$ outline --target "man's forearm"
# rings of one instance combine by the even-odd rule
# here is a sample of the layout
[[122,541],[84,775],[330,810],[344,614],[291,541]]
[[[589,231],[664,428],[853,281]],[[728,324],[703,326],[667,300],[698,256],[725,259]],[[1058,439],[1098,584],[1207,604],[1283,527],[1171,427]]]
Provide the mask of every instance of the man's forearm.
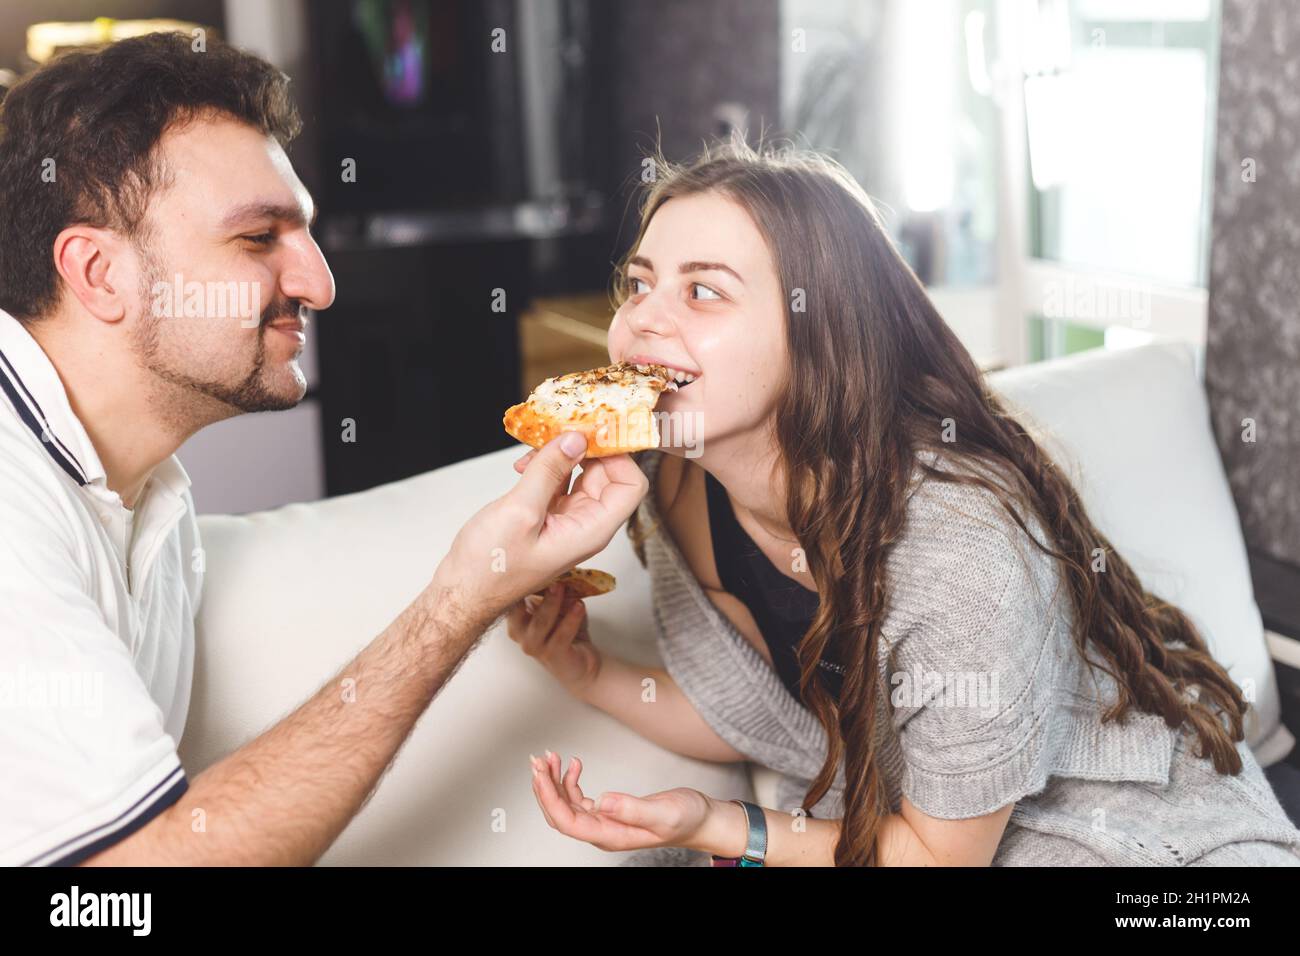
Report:
[[310,699],[262,735],[198,775],[180,800],[137,833],[87,862],[111,865],[165,864],[306,865],[317,860],[364,804],[421,715],[491,621],[464,608],[448,590],[432,583],[392,624]]

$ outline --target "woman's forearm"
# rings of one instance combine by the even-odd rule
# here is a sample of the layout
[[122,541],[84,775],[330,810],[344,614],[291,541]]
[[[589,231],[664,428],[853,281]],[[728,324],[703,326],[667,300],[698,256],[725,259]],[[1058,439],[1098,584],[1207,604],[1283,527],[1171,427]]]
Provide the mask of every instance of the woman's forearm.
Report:
[[[840,834],[841,820],[812,819],[762,807],[767,827],[766,866],[834,866],[834,850]],[[744,810],[738,803],[712,800],[713,807],[693,849],[728,858],[740,857],[746,849],[748,826]],[[900,814],[888,814],[882,820],[877,836],[877,857],[879,866],[933,866],[937,863],[912,828]]]
[[714,762],[740,762],[748,759],[719,736],[700,715],[667,672],[660,668],[642,667],[605,654],[596,680],[580,695],[580,699],[606,712],[651,741],[681,755]]

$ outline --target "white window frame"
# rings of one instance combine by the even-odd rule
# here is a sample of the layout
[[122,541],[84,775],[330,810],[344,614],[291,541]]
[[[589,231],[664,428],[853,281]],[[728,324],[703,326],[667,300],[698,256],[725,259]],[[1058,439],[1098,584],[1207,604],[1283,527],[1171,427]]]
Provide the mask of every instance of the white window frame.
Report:
[[[1026,0],[997,0],[998,59],[993,78],[1000,120],[998,176],[999,216],[997,311],[998,361],[1006,367],[1028,362],[1028,320],[1032,314],[1041,314],[1050,290],[1081,283],[1090,285],[1098,297],[1121,297],[1140,284],[1150,309],[1138,327],[1158,338],[1188,342],[1203,354],[1207,323],[1208,289],[1157,282],[1138,276],[1103,272],[1031,256],[1026,228],[1031,185],[1028,167],[1020,20]],[[1070,316],[1069,322],[1101,329],[1118,324],[1114,319]]]

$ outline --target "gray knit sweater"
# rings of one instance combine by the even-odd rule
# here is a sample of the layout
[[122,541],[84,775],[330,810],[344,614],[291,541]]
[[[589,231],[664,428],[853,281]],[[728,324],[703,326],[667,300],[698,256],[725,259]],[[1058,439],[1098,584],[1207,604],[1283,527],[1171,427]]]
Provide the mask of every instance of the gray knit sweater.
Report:
[[[1220,776],[1157,716],[1132,711],[1124,724],[1101,722],[1102,703],[1114,700],[1115,684],[1102,670],[1085,665],[1071,637],[1072,607],[1054,562],[1033,546],[990,492],[926,479],[918,466],[913,478],[904,532],[887,559],[888,612],[882,628],[877,699],[877,755],[894,812],[904,796],[929,816],[950,819],[976,817],[1017,802],[994,864],[1061,863],[1185,864],[1230,844],[1262,855],[1258,861],[1300,864],[1300,832],[1290,823],[1245,743],[1237,745],[1246,767],[1238,777]],[[825,758],[826,738],[814,715],[789,694],[774,670],[704,594],[661,521],[651,492],[639,508],[653,590],[657,642],[666,668],[704,719],[738,752],[781,773],[777,802],[787,812],[801,806],[809,783]],[[815,818],[842,816],[843,765],[833,789],[810,810]],[[639,459],[653,486],[661,456],[650,452]],[[1036,516],[1025,520],[1039,541],[1049,541]]]

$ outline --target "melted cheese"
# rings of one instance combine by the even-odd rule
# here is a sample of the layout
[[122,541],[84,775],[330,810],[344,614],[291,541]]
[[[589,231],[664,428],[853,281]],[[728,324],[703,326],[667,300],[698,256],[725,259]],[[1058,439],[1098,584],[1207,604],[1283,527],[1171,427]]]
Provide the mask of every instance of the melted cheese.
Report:
[[577,382],[560,378],[548,380],[537,387],[530,398],[531,402],[557,416],[569,420],[576,418],[591,417],[601,406],[617,411],[640,405],[653,407],[657,400],[659,390],[647,382],[635,384],[589,383]]

